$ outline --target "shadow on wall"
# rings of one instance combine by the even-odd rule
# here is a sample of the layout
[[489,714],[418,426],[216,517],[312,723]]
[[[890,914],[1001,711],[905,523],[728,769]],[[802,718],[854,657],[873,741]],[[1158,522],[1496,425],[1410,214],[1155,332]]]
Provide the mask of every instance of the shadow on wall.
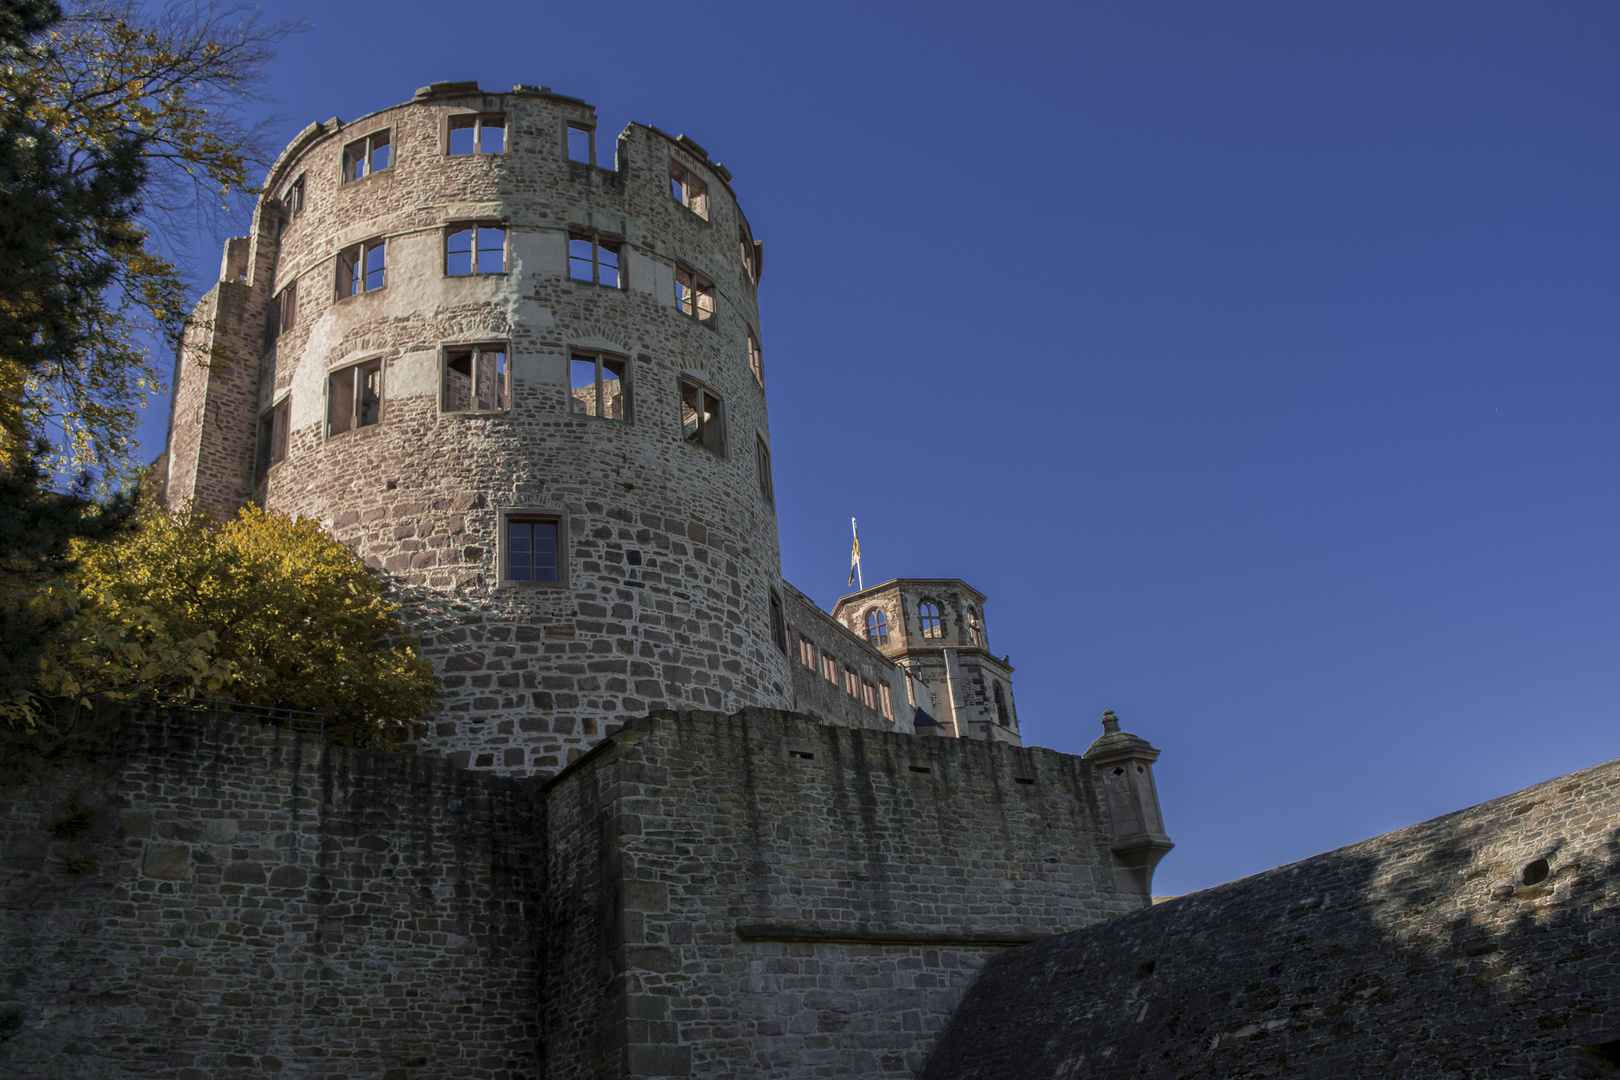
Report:
[[1014,951],[992,962],[968,992],[922,1073],[923,1080],[1151,1077],[1620,1077],[1620,762],[1612,762],[1464,811]]

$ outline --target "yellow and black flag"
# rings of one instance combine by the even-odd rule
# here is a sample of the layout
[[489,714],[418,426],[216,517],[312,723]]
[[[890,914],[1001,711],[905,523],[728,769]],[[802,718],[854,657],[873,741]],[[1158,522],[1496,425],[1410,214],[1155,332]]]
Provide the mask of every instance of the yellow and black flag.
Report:
[[[852,527],[853,544],[851,556],[850,572],[848,581],[849,585],[855,585],[861,573],[861,558],[858,531],[856,527],[856,519],[852,517],[851,521]],[[862,579],[861,588],[865,587]]]

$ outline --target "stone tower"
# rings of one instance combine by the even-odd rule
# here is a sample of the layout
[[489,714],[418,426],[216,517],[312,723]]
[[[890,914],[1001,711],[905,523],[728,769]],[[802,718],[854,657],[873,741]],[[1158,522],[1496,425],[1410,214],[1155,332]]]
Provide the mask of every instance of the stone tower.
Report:
[[926,688],[930,701],[916,701],[916,706],[928,712],[936,724],[919,723],[919,733],[932,727],[936,734],[1021,744],[1012,694],[1010,659],[992,654],[983,615],[985,596],[958,579],[896,579],[843,597],[834,607],[833,617],[889,657]]
[[405,617],[446,682],[446,708],[421,747],[473,767],[519,773],[555,771],[627,718],[661,708],[793,707],[756,292],[763,258],[722,166],[690,139],[632,123],[610,149],[598,136],[593,107],[540,86],[490,94],[473,83],[433,83],[408,102],[358,119],[311,124],[272,167],[248,237],[229,241],[220,281],[200,303],[175,373],[166,499],[230,509],[247,502],[317,520],[395,582]]

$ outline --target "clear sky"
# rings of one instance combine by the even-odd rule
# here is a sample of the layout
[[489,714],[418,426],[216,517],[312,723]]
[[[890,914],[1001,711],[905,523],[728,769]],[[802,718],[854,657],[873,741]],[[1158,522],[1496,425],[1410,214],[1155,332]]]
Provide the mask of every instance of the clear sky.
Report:
[[[1620,515],[1615,507],[1620,395],[1620,4],[1251,2],[685,4],[274,0],[267,9],[312,25],[284,45],[269,74],[278,141],[333,115],[349,118],[403,101],[432,80],[543,84],[594,103],[608,131],[634,120],[691,136],[727,165],[766,255],[760,299],[785,576],[828,606],[844,591],[851,515],[860,518],[867,583],[895,576],[959,576],[985,593],[992,648],[1010,654],[1025,741],[1078,753],[1095,737],[1103,708],[1163,749],[1157,774],[1174,851],[1161,865],[1155,891],[1174,894],[1239,877],[1620,756]],[[144,427],[148,457],[162,451],[162,416]],[[211,243],[197,265],[211,275],[220,257]]]

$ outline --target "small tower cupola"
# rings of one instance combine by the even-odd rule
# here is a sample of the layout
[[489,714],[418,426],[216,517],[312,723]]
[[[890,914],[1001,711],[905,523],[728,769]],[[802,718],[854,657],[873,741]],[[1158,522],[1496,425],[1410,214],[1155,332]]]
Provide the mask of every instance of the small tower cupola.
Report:
[[1104,734],[1093,742],[1082,757],[1093,765],[1107,811],[1116,879],[1121,886],[1150,900],[1153,871],[1157,864],[1174,846],[1164,830],[1151,767],[1160,752],[1146,740],[1121,730],[1116,716],[1110,709],[1103,714]]

